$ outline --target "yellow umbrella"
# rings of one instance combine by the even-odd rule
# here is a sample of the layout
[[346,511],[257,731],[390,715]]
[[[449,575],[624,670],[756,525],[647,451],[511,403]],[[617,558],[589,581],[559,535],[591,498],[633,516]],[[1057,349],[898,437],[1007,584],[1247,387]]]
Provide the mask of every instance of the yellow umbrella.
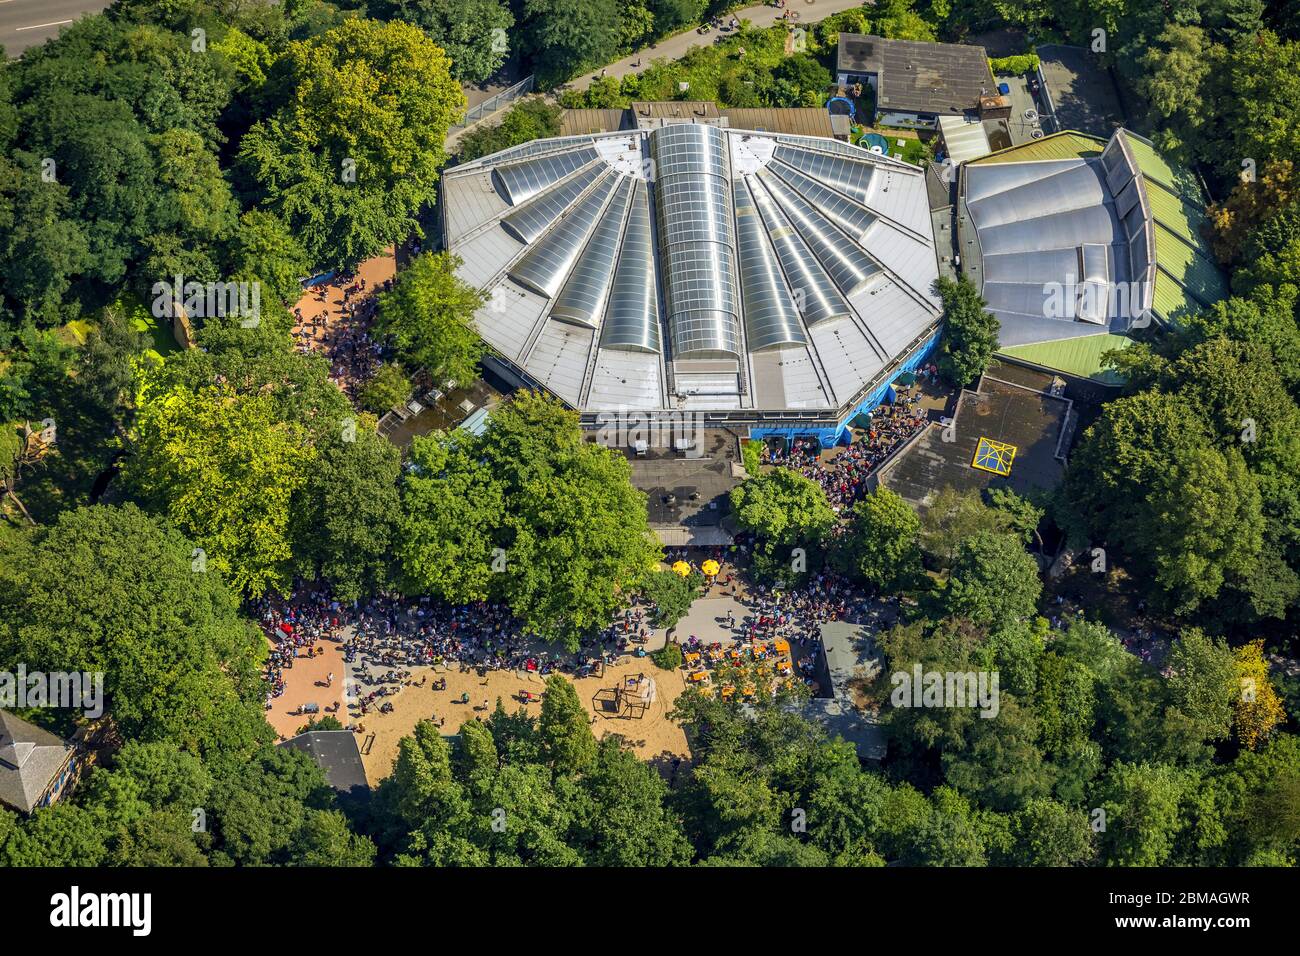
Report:
[[679,560],[672,565],[672,571],[683,577],[687,577],[691,572],[690,566],[687,562]]
[[703,562],[702,566],[702,570],[705,575],[712,576],[717,575],[720,570],[720,566],[717,561],[710,559]]

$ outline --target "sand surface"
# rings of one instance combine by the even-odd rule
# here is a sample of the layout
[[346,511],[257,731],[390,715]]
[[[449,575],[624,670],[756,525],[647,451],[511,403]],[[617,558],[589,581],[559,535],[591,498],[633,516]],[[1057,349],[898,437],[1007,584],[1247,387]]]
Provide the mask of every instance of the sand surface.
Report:
[[[285,671],[285,693],[272,701],[271,709],[265,712],[266,718],[281,738],[293,737],[311,719],[310,715],[300,715],[295,712],[305,703],[316,703],[320,709],[316,719],[327,715],[326,706],[339,705],[333,716],[346,726],[349,720],[344,704],[345,676],[350,672],[342,657],[341,644],[328,640],[317,641],[317,657],[308,659],[305,648],[299,649],[293,668]],[[330,687],[324,686],[330,673],[335,677]]]
[[[391,773],[401,739],[411,734],[417,721],[424,719],[443,720],[443,734],[454,734],[461,724],[494,710],[498,696],[511,713],[522,706],[535,716],[540,715],[540,702],[523,705],[516,699],[522,690],[540,695],[544,689],[543,677],[510,671],[493,671],[481,678],[475,671],[441,670],[418,668],[412,670],[413,685],[404,687],[396,697],[389,697],[395,710],[387,715],[373,711],[358,720],[363,729],[357,734],[367,774],[372,787]],[[681,671],[665,672],[645,658],[605,668],[604,676],[573,680],[579,697],[592,714],[594,735],[599,739],[610,733],[621,734],[640,759],[661,759],[666,767],[674,757],[689,758],[684,730],[666,717],[684,687]],[[592,700],[599,690],[616,688],[625,677],[642,674],[655,679],[657,697],[639,720],[599,714]],[[433,680],[446,677],[446,691],[433,691]],[[469,695],[469,704],[453,703],[465,692]],[[474,710],[488,701],[489,712]]]

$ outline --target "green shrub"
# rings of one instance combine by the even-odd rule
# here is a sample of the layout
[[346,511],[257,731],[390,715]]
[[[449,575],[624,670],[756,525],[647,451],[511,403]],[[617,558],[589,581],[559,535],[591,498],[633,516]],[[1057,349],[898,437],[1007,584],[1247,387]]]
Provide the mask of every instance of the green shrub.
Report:
[[413,385],[396,364],[387,364],[382,366],[371,380],[362,387],[360,394],[361,404],[367,410],[380,415],[409,398]]
[[673,642],[667,642],[663,648],[649,655],[653,662],[663,670],[674,670],[682,666],[684,659],[680,645]]
[[761,468],[761,462],[762,442],[753,440],[744,440],[741,447],[743,467],[751,475],[759,475]]
[[1040,60],[1036,53],[1018,55],[988,60],[993,74],[1008,74],[1021,75],[1035,70],[1039,66]]
[[459,157],[463,163],[510,147],[538,139],[559,135],[561,109],[536,96],[520,101],[507,112],[499,125],[481,125],[468,132],[460,141]]
[[309,719],[308,723],[299,728],[296,732],[295,736],[310,732],[319,731],[335,731],[345,729],[341,722],[332,715],[326,715],[317,720],[315,717]]

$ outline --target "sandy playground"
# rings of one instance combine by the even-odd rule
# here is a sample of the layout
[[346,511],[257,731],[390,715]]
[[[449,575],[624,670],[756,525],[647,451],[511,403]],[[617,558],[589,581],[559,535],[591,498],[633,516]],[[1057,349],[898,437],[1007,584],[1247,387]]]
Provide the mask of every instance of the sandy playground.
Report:
[[[391,773],[403,737],[410,735],[419,719],[444,719],[443,734],[453,734],[464,722],[484,713],[473,709],[486,701],[493,710],[499,696],[509,712],[524,706],[533,716],[540,715],[540,702],[521,704],[517,695],[526,690],[539,696],[544,689],[544,677],[510,671],[491,671],[481,678],[475,671],[443,670],[420,668],[412,670],[416,684],[404,688],[392,701],[395,709],[386,715],[374,711],[359,719],[364,729],[357,736],[369,782],[374,786]],[[683,729],[666,717],[684,687],[681,671],[664,672],[647,659],[634,660],[606,668],[603,676],[573,680],[580,699],[592,715],[594,734],[598,739],[612,733],[623,735],[638,757],[649,761],[660,757],[667,766],[673,757],[690,757]],[[655,678],[656,698],[639,720],[598,715],[592,700],[599,690],[618,687],[624,678],[641,674]],[[446,690],[434,691],[432,683],[439,678],[446,678]],[[468,704],[452,703],[464,694],[470,695]]]

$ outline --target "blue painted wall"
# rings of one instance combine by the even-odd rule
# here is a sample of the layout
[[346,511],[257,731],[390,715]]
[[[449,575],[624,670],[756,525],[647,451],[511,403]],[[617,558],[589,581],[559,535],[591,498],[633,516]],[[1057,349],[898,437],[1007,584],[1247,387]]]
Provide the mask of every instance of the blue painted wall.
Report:
[[836,426],[819,429],[770,427],[751,427],[749,437],[755,441],[773,437],[781,437],[789,441],[797,437],[816,437],[824,448],[840,443],[848,444],[850,437],[847,424],[861,413],[872,410],[883,402],[892,389],[892,383],[900,376],[908,372],[915,372],[923,365],[927,363],[938,344],[942,330],[940,329],[914,351],[911,357],[896,370],[887,382],[883,383],[843,417]]

